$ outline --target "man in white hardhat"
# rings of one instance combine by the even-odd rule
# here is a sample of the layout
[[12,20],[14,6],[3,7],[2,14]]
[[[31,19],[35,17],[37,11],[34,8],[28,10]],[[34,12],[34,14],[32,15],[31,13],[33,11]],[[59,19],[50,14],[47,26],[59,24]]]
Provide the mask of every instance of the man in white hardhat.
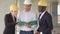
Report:
[[[52,22],[52,16],[48,13],[46,9],[47,5],[47,1],[45,0],[40,0],[38,3],[38,11],[42,13],[40,14],[38,20],[39,18],[39,28],[37,30],[38,33],[41,34],[52,34],[53,25]],[[37,33],[36,32],[36,34],[37,34]]]
[[25,0],[24,3],[24,10],[19,13],[18,14],[17,19],[20,25],[20,34],[34,34],[34,31],[37,26],[37,18],[35,17],[37,17],[35,12],[31,11],[31,8],[32,4],[31,0]]

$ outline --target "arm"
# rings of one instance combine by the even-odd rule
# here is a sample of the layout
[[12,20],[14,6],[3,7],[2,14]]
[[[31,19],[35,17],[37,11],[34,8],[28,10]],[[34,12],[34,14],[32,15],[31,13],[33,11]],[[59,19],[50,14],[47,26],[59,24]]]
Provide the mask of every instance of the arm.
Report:
[[52,18],[50,14],[47,18],[49,19],[46,19],[46,22],[48,27],[43,31],[44,33],[50,31],[52,31],[53,27],[52,20]]
[[19,24],[20,20],[20,11],[18,11],[17,18],[17,22],[18,24],[16,25],[20,26],[20,22]]
[[36,24],[31,26],[34,30],[37,29],[38,25],[38,21],[37,16],[38,15],[34,15],[34,16],[33,20],[36,21],[37,21],[37,23]]
[[[30,26],[34,29],[37,28],[38,24],[38,22],[35,22],[37,23]],[[34,22],[33,21],[33,23],[34,23]]]
[[5,15],[5,25],[7,26],[11,26],[17,24],[14,22],[9,22],[9,20],[8,15]]

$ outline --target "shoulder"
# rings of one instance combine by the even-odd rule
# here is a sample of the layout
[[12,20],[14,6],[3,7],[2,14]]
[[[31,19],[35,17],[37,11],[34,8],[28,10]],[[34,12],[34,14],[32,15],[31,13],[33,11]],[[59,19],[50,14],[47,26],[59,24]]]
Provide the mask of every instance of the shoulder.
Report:
[[46,16],[48,17],[52,17],[50,13],[46,12]]
[[18,16],[23,13],[22,12],[22,11],[18,11],[17,17]]
[[33,11],[32,10],[31,14],[33,17],[37,17],[37,13]]
[[7,14],[6,13],[5,17],[10,17],[11,13]]
[[37,13],[33,11],[30,12],[34,15],[37,15]]
[[24,11],[19,11],[19,15],[20,14],[24,13]]

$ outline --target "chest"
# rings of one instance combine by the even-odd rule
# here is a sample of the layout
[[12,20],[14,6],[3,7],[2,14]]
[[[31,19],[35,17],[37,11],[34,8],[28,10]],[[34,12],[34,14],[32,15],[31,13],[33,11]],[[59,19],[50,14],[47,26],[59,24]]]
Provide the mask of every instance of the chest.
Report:
[[34,20],[34,14],[30,13],[24,13],[20,15],[20,19],[26,21],[24,20],[31,21],[33,18]]
[[11,22],[15,22],[16,20],[16,18],[12,18],[11,15],[9,18],[8,16],[8,21]]
[[46,18],[47,19],[44,15],[40,20],[39,18],[39,24],[42,26],[47,24]]

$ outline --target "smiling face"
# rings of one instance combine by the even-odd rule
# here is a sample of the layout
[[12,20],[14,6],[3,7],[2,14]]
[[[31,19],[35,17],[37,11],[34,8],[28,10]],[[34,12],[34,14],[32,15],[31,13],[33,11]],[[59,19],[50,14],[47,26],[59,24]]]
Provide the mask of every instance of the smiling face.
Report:
[[11,10],[12,17],[13,16],[17,17],[17,15],[18,11],[13,10],[15,11]]
[[24,6],[25,10],[26,11],[30,11],[31,7],[31,4],[27,4]]

